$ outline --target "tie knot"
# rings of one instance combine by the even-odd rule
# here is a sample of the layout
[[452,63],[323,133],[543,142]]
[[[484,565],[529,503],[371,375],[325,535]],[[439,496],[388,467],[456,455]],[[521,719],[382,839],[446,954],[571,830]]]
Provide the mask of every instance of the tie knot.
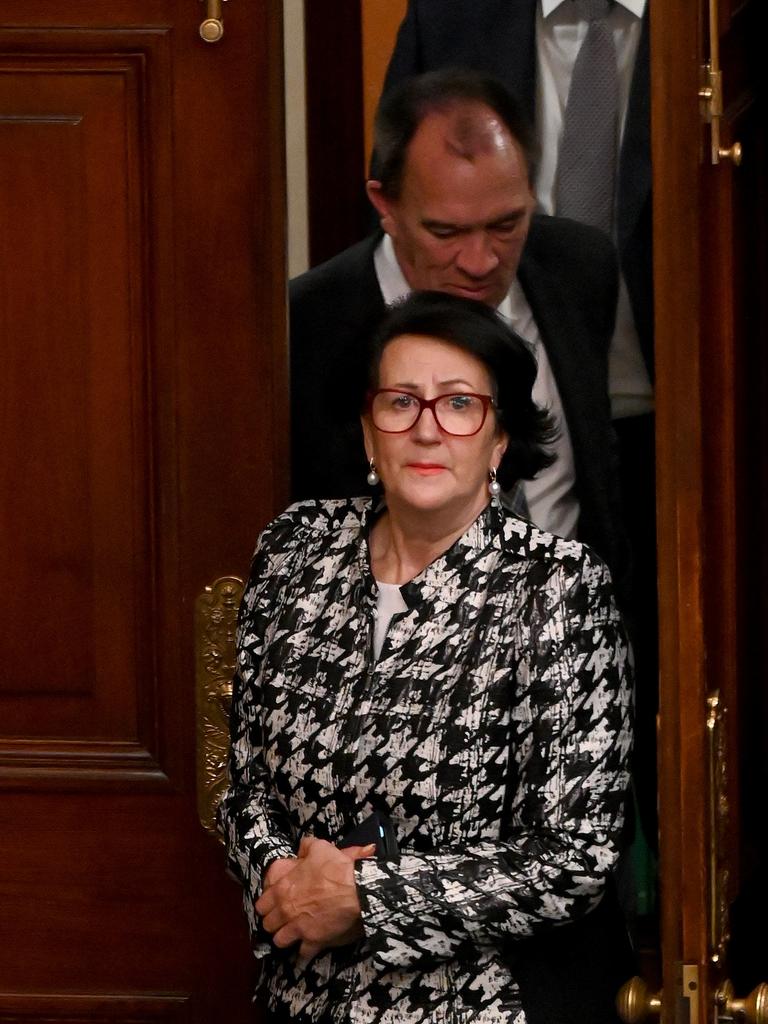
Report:
[[606,18],[612,5],[612,0],[575,0],[581,15],[584,19],[590,22]]

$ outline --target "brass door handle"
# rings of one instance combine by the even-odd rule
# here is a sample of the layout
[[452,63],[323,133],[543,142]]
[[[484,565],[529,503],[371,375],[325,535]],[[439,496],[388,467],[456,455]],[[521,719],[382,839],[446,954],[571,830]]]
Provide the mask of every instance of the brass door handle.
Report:
[[740,166],[742,159],[742,148],[741,143],[736,142],[728,148],[718,147],[718,154],[721,160],[730,160],[736,167]]
[[651,1018],[659,1019],[661,1011],[661,993],[651,994],[647,984],[638,976],[632,978],[623,985],[618,994],[616,1001],[616,1005],[619,1017],[627,1024],[638,1024]]
[[232,681],[236,668],[236,630],[238,609],[243,591],[243,580],[228,575],[218,579],[198,595],[195,606],[196,717],[197,721],[197,798],[199,819],[206,831],[220,839],[215,820],[218,805],[227,783],[227,763],[229,748],[229,721],[232,697]]
[[768,1024],[768,983],[764,982],[760,984],[746,997],[742,999],[735,998],[733,984],[729,980],[722,983],[715,996],[717,1011],[716,1018],[718,1022],[722,1020],[743,1021],[747,1024]]
[[220,41],[224,34],[223,17],[223,0],[203,0],[206,4],[206,17],[202,22],[199,29],[199,33],[202,39],[208,43],[215,43]]

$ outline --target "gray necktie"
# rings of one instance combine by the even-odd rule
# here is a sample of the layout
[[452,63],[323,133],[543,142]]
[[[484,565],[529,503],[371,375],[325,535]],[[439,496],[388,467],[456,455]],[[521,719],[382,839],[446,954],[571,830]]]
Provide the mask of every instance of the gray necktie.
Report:
[[590,23],[575,62],[565,112],[558,164],[555,213],[598,227],[610,234],[612,228],[618,137],[618,86],[616,50],[611,29],[606,20],[611,6],[611,0],[573,0],[583,17]]

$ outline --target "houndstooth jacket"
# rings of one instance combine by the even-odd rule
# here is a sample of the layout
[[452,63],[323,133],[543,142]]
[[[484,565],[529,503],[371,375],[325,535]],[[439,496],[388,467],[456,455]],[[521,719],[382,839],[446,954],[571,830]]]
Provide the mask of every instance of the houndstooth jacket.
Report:
[[[295,504],[270,524],[259,539],[240,614],[238,656],[231,721],[230,785],[219,809],[231,867],[241,880],[255,954],[262,962],[260,988],[270,1007],[304,1021],[524,1023],[514,969],[516,942],[581,916],[598,902],[616,857],[628,779],[631,691],[628,649],[605,567],[585,546],[544,533],[505,510],[490,505],[455,544],[402,589],[408,610],[393,619],[378,661],[371,653],[377,589],[370,570],[367,537],[374,517],[369,499]],[[365,934],[359,944],[319,955],[308,964],[272,947],[254,912],[264,873],[275,858],[293,856],[304,833],[335,841],[374,810],[385,811],[394,821],[401,853],[400,862],[360,861],[355,868]]]

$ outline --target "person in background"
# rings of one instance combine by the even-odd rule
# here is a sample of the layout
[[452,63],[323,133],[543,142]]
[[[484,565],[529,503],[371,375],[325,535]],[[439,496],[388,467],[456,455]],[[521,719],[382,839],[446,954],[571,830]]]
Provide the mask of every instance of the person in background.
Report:
[[[487,303],[431,292],[414,294],[389,312],[369,353],[367,386],[359,400],[369,485],[383,496],[303,501],[287,509],[260,536],[241,609],[231,727],[230,785],[219,809],[231,868],[241,880],[255,954],[262,962],[260,990],[273,1022],[415,1022],[469,1020],[482,1024],[615,1024],[615,992],[633,970],[627,937],[609,886],[622,827],[631,740],[631,682],[627,643],[606,567],[585,545],[544,532],[498,502],[499,492],[534,476],[552,460],[553,421],[531,398],[537,367],[528,347]],[[359,840],[372,815],[392,832],[390,848],[378,852]],[[333,387],[323,396],[330,405],[342,399]]]
[[533,398],[551,414],[558,428],[554,462],[521,487],[526,511],[536,525],[561,536],[586,541],[609,563],[620,600],[627,591],[628,550],[621,517],[615,438],[610,423],[607,355],[614,324],[617,292],[617,263],[611,242],[602,232],[565,219],[535,216],[530,174],[532,143],[530,129],[517,103],[500,84],[479,74],[445,71],[409,79],[382,100],[374,130],[381,173],[368,183],[368,193],[380,217],[382,230],[290,283],[290,307],[292,446],[292,491],[294,498],[354,495],[365,472],[358,415],[347,398],[365,360],[367,339],[388,306],[415,289],[432,289],[481,301],[498,310],[531,347],[538,365]]
[[[533,124],[538,155],[533,182],[539,212],[570,217],[598,227],[615,237],[621,261],[622,289],[612,350],[611,397],[616,419],[652,413],[653,325],[648,0],[536,0],[410,0],[385,77],[383,96],[424,72],[448,68],[467,68],[499,79],[519,101]],[[583,115],[578,92],[584,93],[591,116]]]
[[614,429],[618,439],[623,521],[632,547],[633,578],[625,608],[631,616],[638,692],[635,786],[647,840],[656,846],[656,730],[658,658],[655,509],[655,461],[652,204],[651,190],[649,0],[409,0],[385,78],[383,97],[424,72],[460,66],[496,77],[518,98],[534,125],[538,156],[532,182],[538,212],[572,218],[601,229],[613,238],[619,255],[621,275],[615,329],[610,343],[608,385]]

